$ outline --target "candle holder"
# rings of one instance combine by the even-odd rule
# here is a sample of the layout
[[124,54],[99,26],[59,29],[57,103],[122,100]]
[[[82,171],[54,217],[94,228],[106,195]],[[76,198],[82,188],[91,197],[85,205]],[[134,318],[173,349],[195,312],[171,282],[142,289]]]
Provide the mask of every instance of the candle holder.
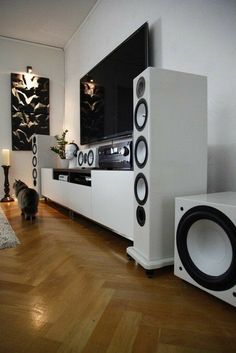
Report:
[[10,196],[9,192],[10,193],[9,181],[8,177],[9,171],[10,166],[8,165],[2,165],[4,172],[5,179],[4,182],[4,189],[5,195],[1,200],[1,202],[11,202],[15,200]]

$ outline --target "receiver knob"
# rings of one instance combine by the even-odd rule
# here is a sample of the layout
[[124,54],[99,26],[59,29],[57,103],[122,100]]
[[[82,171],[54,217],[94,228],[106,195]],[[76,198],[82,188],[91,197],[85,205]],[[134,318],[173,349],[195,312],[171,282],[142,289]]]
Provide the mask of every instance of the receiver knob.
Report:
[[124,157],[125,156],[129,155],[129,149],[125,146],[121,148],[121,153]]

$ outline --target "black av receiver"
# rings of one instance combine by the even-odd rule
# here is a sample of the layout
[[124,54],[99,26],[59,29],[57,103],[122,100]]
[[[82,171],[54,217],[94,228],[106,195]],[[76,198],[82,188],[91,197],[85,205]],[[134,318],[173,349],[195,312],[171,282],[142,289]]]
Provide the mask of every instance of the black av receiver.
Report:
[[98,152],[99,168],[102,169],[121,169],[119,170],[125,169],[129,170],[132,169],[132,140],[126,140],[126,141],[108,145],[102,146],[99,147]]

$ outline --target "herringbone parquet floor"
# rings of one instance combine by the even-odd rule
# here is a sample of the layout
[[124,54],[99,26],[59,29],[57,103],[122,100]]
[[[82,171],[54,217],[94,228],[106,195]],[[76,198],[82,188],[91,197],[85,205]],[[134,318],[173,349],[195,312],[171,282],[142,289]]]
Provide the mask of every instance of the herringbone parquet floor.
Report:
[[69,218],[67,212],[41,202],[38,217],[34,223],[22,220],[16,203],[1,204],[21,243],[17,248],[0,250],[0,353],[149,353],[192,353],[225,352],[230,353],[236,351],[236,311],[233,307],[182,281],[174,276],[172,267],[156,271],[154,278],[147,278],[143,269],[127,259],[125,249],[131,244],[127,240],[81,217]]

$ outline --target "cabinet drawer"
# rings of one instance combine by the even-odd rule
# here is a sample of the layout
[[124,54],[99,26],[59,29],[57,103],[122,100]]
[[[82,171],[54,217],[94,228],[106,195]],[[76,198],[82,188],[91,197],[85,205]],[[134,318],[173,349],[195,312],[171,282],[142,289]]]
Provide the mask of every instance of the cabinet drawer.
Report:
[[133,198],[133,171],[103,171],[100,170],[96,171],[92,171],[92,218],[96,221],[108,227],[129,239],[133,240],[133,209],[134,205]]

